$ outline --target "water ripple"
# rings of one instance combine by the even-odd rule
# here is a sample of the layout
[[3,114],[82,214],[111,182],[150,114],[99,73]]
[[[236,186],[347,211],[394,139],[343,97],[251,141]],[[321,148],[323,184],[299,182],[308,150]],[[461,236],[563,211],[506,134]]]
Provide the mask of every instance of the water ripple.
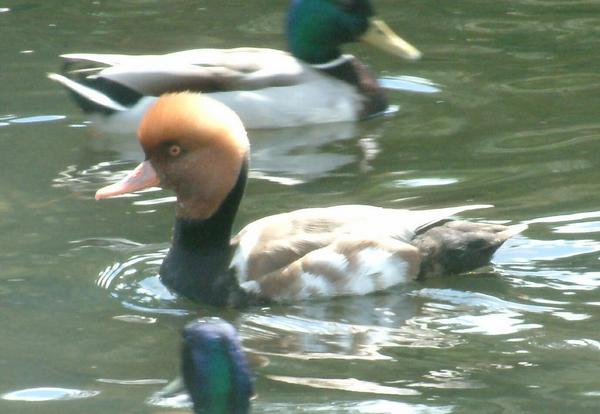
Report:
[[157,318],[141,316],[142,315],[134,315],[128,314],[126,315],[117,315],[112,317],[112,319],[121,321],[129,323],[146,324],[155,324],[158,320]]
[[507,301],[487,294],[476,292],[461,291],[449,289],[442,289],[426,288],[412,293],[412,295],[450,302],[456,305],[484,308],[488,311],[499,311],[512,310],[529,312],[534,313],[543,313],[556,310],[556,308],[545,306],[525,304]]
[[277,356],[302,360],[328,359],[337,360],[391,360],[390,356],[382,354],[381,350],[386,347],[437,348],[445,348],[454,346],[458,343],[455,338],[427,328],[409,319],[400,328],[391,328],[375,325],[364,325],[353,323],[336,322],[299,316],[283,315],[265,315],[249,314],[244,316],[244,329],[242,333],[245,338],[245,345],[252,349],[254,343],[259,343],[252,352],[267,356]]
[[282,35],[284,34],[281,27],[280,22],[285,20],[285,15],[282,11],[268,12],[265,11],[265,14],[259,17],[246,22],[236,27],[241,31],[250,34],[259,34]]
[[80,399],[93,397],[99,394],[99,391],[83,390],[52,387],[41,387],[37,388],[32,388],[15,391],[4,394],[0,397],[5,400],[14,401],[41,402],[44,401],[59,401]]
[[518,79],[508,82],[496,84],[490,84],[488,88],[514,93],[532,93],[555,94],[587,91],[600,87],[600,75],[593,73],[570,73],[566,74],[539,75]]
[[314,413],[341,414],[388,414],[392,413],[405,414],[448,414],[454,411],[452,406],[434,406],[419,404],[411,404],[400,402],[381,400],[372,400],[359,402],[353,401],[349,402],[341,401],[329,402],[322,404],[317,404],[313,403],[307,404],[291,404],[287,403],[261,404],[258,401],[256,405],[257,412],[266,413]]
[[413,179],[409,179],[395,180],[392,185],[397,188],[404,188],[402,187],[411,188],[423,187],[436,186],[442,186],[454,184],[458,183],[460,179],[452,178],[417,178]]
[[421,395],[418,391],[406,388],[400,388],[380,385],[372,382],[359,380],[352,378],[327,378],[316,378],[298,377],[284,376],[266,375],[269,379],[295,385],[301,385],[314,388],[340,390],[348,392],[369,393],[387,395],[399,395],[403,396],[410,395]]
[[511,154],[547,151],[552,151],[558,149],[572,148],[576,145],[582,145],[597,140],[600,136],[600,124],[587,124],[564,127],[554,128],[548,128],[541,126],[536,129],[524,130],[516,132],[512,131],[502,135],[492,136],[487,139],[482,139],[476,152],[487,154],[496,154],[504,153]]
[[571,234],[576,234],[595,233],[600,232],[600,221],[589,221],[591,222],[574,223],[566,224],[568,225],[554,227],[553,231],[556,233]]
[[185,393],[179,393],[173,396],[163,396],[159,391],[147,399],[146,403],[153,406],[168,408],[187,409],[192,408],[192,402],[189,394]]
[[486,386],[479,382],[475,382],[466,378],[470,373],[462,370],[448,369],[438,370],[431,371],[423,377],[430,381],[426,382],[421,382],[411,383],[410,385],[414,387],[445,389],[476,389],[483,388]]
[[592,218],[600,218],[600,211],[589,211],[591,212],[586,212],[572,213],[552,216],[542,217],[530,220],[526,222],[527,224],[540,223],[556,223],[570,221],[577,221]]
[[95,381],[102,383],[121,385],[150,385],[165,384],[169,381],[162,379],[132,379],[128,380],[118,379],[103,378],[99,378]]
[[68,242],[76,247],[70,249],[74,251],[90,248],[103,248],[112,251],[121,252],[126,249],[129,250],[141,248],[145,245],[123,238],[115,238],[89,237],[91,238],[79,239]]
[[566,269],[559,269],[537,265],[535,268],[527,268],[520,272],[517,268],[511,270],[511,275],[515,284],[532,288],[549,288],[561,291],[591,291],[600,287],[600,272],[586,271],[579,272]]
[[124,261],[110,265],[100,272],[95,283],[100,287],[110,291],[112,296],[119,300],[125,308],[145,313],[160,314],[187,315],[189,311],[180,307],[179,296],[172,292],[162,284],[158,273],[160,265],[168,249],[166,248],[156,251],[154,246],[144,246],[143,250],[151,251],[133,255]]
[[137,264],[140,263],[152,266],[149,272],[153,273],[157,271],[166,253],[166,249],[160,252],[146,253],[130,257],[129,259],[122,263],[115,263],[101,271],[96,281],[97,285],[106,289],[109,289],[113,283],[122,284],[124,277],[138,273]]
[[251,148],[251,177],[281,183],[287,185],[293,185],[311,181],[328,176],[340,168],[357,161],[356,155],[345,153],[343,141],[351,142],[359,137],[360,131],[355,123],[349,122],[271,130],[256,130],[250,132]]
[[67,117],[63,115],[40,115],[38,116],[31,116],[19,118],[14,118],[9,120],[9,123],[14,124],[30,124],[46,122],[51,122],[64,119]]
[[600,32],[600,19],[595,16],[591,17],[584,17],[568,19],[563,21],[560,27],[568,30],[574,32],[574,34],[581,34],[581,32],[585,32],[587,36],[597,36]]
[[441,92],[441,86],[427,79],[413,76],[391,76],[387,77],[382,77],[377,80],[382,88],[387,89],[431,94],[432,93],[437,93]]
[[117,161],[102,162],[83,169],[76,165],[70,165],[58,173],[57,177],[52,180],[52,186],[56,188],[68,188],[77,193],[90,193],[93,195],[98,188],[115,182],[125,177],[130,170],[123,170],[123,166],[131,166],[132,169],[134,164],[128,161],[116,160]]
[[551,240],[537,240],[529,239],[527,242],[519,246],[519,249],[515,249],[508,253],[503,251],[503,257],[505,261],[515,264],[521,263],[521,264],[547,261],[556,263],[561,259],[565,259],[600,251],[600,242],[593,240],[563,240],[559,239]]
[[[512,302],[481,293],[460,291],[449,289],[438,289],[426,288],[413,293],[416,296],[433,299],[435,301],[429,304],[430,308],[434,310],[433,315],[427,319],[429,323],[439,325],[456,333],[477,333],[487,335],[504,335],[542,327],[542,325],[534,323],[525,323],[525,313],[549,313],[565,319],[565,315],[561,315],[562,308],[554,306],[546,306],[534,305]],[[447,301],[449,305],[442,303]]]
[[468,22],[464,25],[464,30],[482,34],[491,34],[496,35],[519,33],[529,33],[537,31],[547,32],[548,30],[553,28],[553,25],[542,23],[538,20],[533,19],[527,20],[522,19],[516,20],[482,19],[481,18]]
[[[380,399],[365,401],[345,401],[337,399],[333,402],[319,403],[313,403],[295,402],[291,403],[271,402],[263,401],[259,398],[253,401],[253,412],[268,413],[283,413],[290,414],[313,413],[340,414],[388,414],[392,413],[411,414],[449,414],[453,412],[453,406],[437,406],[418,404],[411,404],[403,402],[391,401]],[[182,409],[191,407],[191,402],[188,395],[181,394],[174,397],[165,398],[155,395],[147,400],[148,404],[161,407]]]
[[566,341],[564,342],[572,347],[588,347],[596,351],[600,351],[600,342],[597,340],[584,338],[582,339],[574,339],[564,340]]
[[540,328],[544,325],[537,324],[525,323],[521,315],[514,312],[502,312],[502,313],[483,315],[461,315],[456,317],[436,320],[436,322],[445,326],[451,327],[452,332],[461,333],[478,333],[488,335],[504,335],[516,333],[521,331]]
[[539,6],[554,8],[567,6],[570,7],[577,5],[588,5],[591,3],[590,0],[521,0],[521,3],[528,5],[532,5]]

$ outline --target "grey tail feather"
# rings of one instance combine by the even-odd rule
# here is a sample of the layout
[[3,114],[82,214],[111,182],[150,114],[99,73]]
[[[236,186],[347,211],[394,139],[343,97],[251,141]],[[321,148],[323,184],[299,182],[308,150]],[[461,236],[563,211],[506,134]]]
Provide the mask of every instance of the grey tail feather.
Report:
[[449,220],[449,217],[466,211],[490,208],[494,206],[490,204],[476,204],[474,205],[469,205],[428,210],[428,214],[425,219],[415,230],[416,234],[422,233],[429,229]]
[[462,221],[448,221],[437,226],[431,227],[416,236],[412,243],[419,249],[421,257],[421,266],[419,278],[425,278],[433,276],[442,276],[469,272],[488,264],[496,250],[508,239],[528,228],[526,224],[519,224],[510,226]]
[[47,76],[62,85],[70,91],[74,99],[84,112],[108,115],[118,112],[125,111],[136,105],[143,96],[142,94],[127,86],[101,76],[80,76],[75,80],[63,75],[52,73]]
[[510,238],[524,231],[528,228],[528,224],[514,224],[516,225],[512,225],[508,226],[506,230],[501,233],[505,238],[505,240]]

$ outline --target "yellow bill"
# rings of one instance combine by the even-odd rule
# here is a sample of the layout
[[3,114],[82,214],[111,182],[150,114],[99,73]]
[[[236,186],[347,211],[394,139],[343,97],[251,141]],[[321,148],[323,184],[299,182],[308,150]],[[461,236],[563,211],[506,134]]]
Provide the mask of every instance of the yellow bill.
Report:
[[375,18],[371,18],[368,30],[365,33],[360,39],[362,41],[396,56],[411,60],[416,60],[420,58],[422,54],[419,50],[397,35],[384,21]]

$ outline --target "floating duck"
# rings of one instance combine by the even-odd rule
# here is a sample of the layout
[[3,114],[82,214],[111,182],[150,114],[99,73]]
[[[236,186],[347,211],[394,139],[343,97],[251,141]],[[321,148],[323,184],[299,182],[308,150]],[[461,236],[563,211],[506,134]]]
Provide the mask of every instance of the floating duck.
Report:
[[171,247],[160,268],[161,280],[171,289],[192,299],[219,306],[237,306],[274,301],[290,301],[347,295],[364,295],[417,279],[467,272],[487,264],[494,252],[507,239],[525,229],[526,225],[509,226],[448,220],[449,216],[490,205],[471,205],[420,211],[389,209],[363,205],[344,205],[320,208],[308,208],[265,217],[249,224],[230,240],[232,225],[244,191],[247,176],[249,143],[241,120],[230,108],[208,96],[184,92],[161,96],[143,118],[138,137],[147,159],[121,181],[97,191],[96,199],[120,195],[152,186],[173,189],[177,196],[175,225]]
[[287,22],[287,36],[291,53],[265,48],[197,49],[161,55],[73,54],[61,55],[65,61],[63,75],[49,74],[50,78],[60,83],[71,91],[76,101],[103,129],[127,133],[136,131],[141,117],[158,96],[166,92],[193,91],[206,93],[231,107],[242,119],[246,127],[252,129],[275,128],[358,120],[385,111],[388,105],[382,89],[366,67],[355,56],[342,54],[340,46],[360,39],[394,55],[414,60],[420,57],[420,52],[398,36],[381,20],[375,18],[372,3],[368,0],[293,0],[290,7]]
[[249,365],[243,351],[235,328],[230,324],[219,318],[214,317],[199,319],[189,323],[183,329],[183,343],[181,361],[181,376],[172,382],[155,395],[153,399],[162,399],[169,398],[185,391],[189,394],[193,403],[195,413],[230,414],[244,414],[250,412],[250,399],[253,393],[253,385]]

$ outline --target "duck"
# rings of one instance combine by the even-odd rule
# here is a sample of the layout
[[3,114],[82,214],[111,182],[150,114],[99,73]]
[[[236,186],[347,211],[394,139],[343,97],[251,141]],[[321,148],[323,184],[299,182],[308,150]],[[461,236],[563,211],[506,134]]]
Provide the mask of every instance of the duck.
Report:
[[470,205],[424,210],[393,209],[366,205],[343,205],[305,208],[264,217],[248,224],[232,237],[232,228],[245,188],[248,173],[249,143],[243,123],[235,112],[222,103],[206,95],[184,92],[163,95],[148,110],[141,123],[138,138],[146,158],[120,181],[98,189],[95,199],[105,199],[157,186],[175,191],[175,223],[170,247],[159,269],[160,279],[167,287],[180,295],[213,306],[235,307],[373,293],[404,283],[436,276],[466,273],[488,264],[493,254],[508,238],[528,227],[522,223],[509,226],[449,219],[455,215],[469,210],[491,207],[491,205]]
[[61,74],[52,73],[47,76],[68,89],[78,105],[100,129],[111,132],[134,133],[146,109],[163,93],[187,91],[203,92],[231,107],[239,114],[248,129],[267,129],[352,121],[370,117],[385,111],[388,106],[384,91],[366,66],[354,56],[342,53],[341,46],[348,42],[363,41],[398,57],[415,60],[421,56],[421,52],[394,32],[383,20],[376,18],[371,0],[292,0],[288,11],[286,30],[290,52],[267,48],[195,49],[159,55],[138,55],[75,53],[62,55],[64,66]]
[[229,414],[245,414],[250,412],[250,400],[253,395],[253,380],[248,361],[242,349],[236,329],[229,323],[218,317],[207,317],[194,320],[186,324],[182,332],[181,375],[157,393],[151,400],[160,400],[178,395],[186,391],[193,403],[194,413]]

